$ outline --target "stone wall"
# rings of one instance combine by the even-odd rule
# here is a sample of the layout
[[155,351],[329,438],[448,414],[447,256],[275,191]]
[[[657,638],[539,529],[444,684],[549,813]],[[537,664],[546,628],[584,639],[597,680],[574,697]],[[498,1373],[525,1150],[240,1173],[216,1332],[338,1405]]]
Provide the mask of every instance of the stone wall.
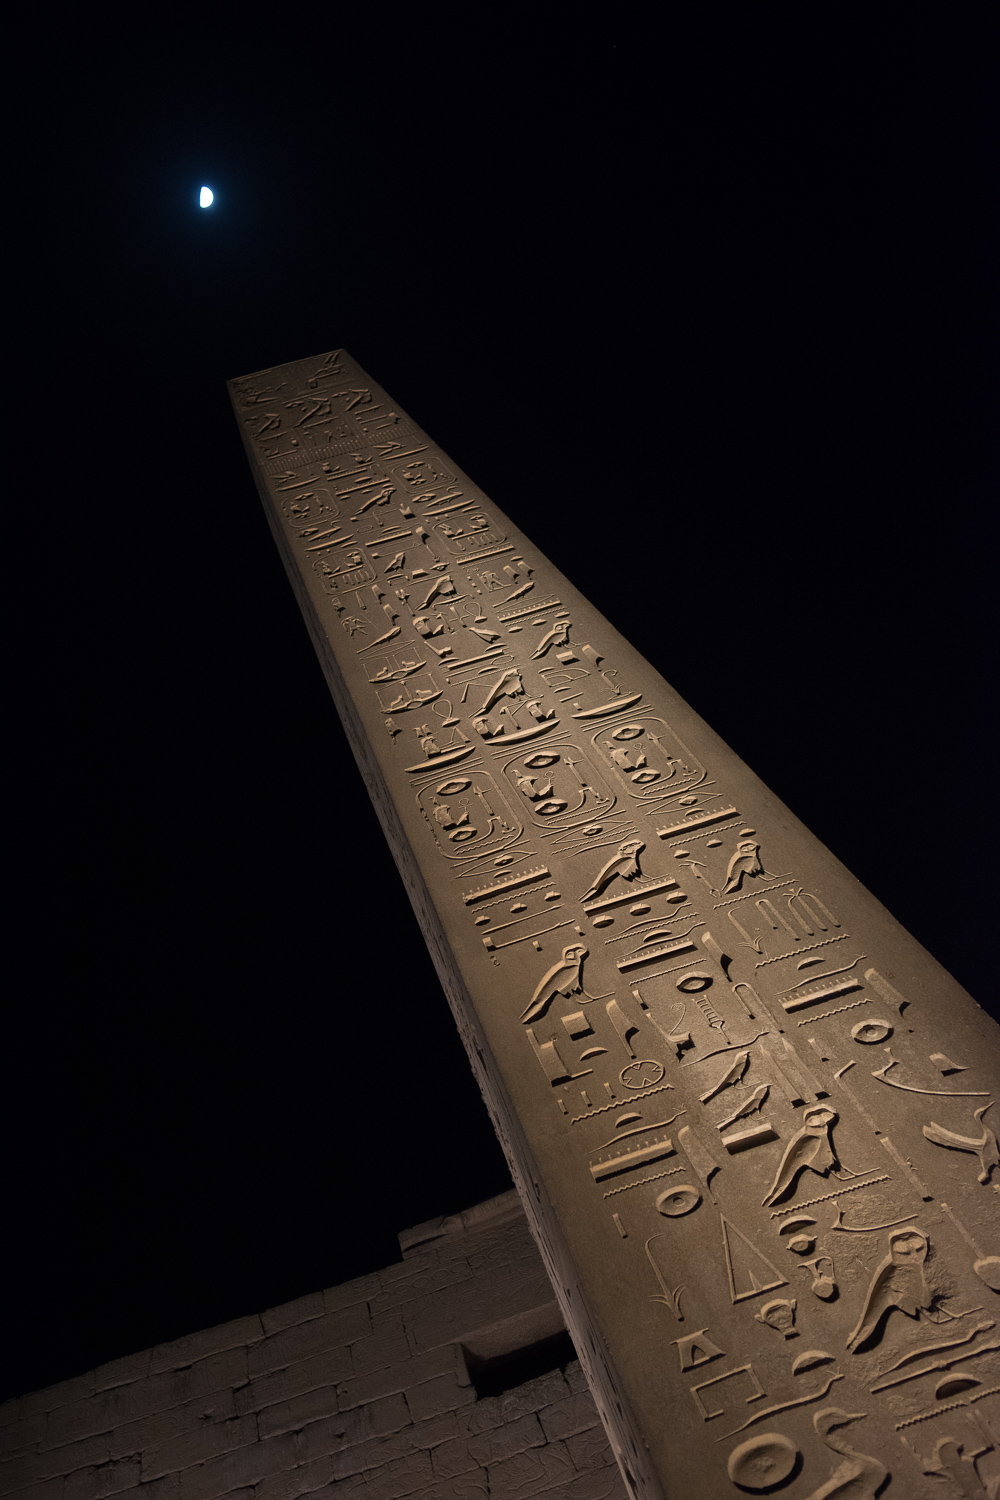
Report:
[[135,1354],[0,1407],[0,1493],[12,1500],[212,1500],[272,1500],[349,1495],[358,1500],[528,1500],[625,1500],[625,1490],[576,1359],[504,1389],[506,1381],[559,1355],[562,1321],[515,1192],[400,1234],[403,1262],[346,1284]]

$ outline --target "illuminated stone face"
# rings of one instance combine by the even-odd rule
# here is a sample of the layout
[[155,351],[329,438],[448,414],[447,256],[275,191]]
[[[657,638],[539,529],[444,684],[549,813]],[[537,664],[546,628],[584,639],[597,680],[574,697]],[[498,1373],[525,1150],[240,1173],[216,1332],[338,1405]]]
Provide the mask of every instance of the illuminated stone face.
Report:
[[[977,1379],[992,1321],[964,1324],[1000,1284],[995,1228],[997,1028],[424,432],[341,350],[232,381],[232,399],[262,496],[349,736],[413,900],[630,1494],[637,1500],[767,1491],[802,1470],[800,1493],[877,1493],[891,1466],[900,1494],[924,1493],[923,1469],[946,1446],[977,1442],[969,1415],[996,1390],[951,1383]],[[627,573],[644,541],[604,492],[559,500],[563,522],[592,532],[609,564]],[[727,574],[692,553],[688,577],[707,605],[724,597]],[[664,555],[663,611],[698,628],[687,590],[670,591],[677,557]],[[391,993],[397,955],[371,952],[371,974]],[[317,837],[328,838],[346,787],[330,788]],[[380,899],[359,889],[342,898],[348,922],[352,903]],[[920,1383],[933,1371],[947,1372],[939,1390]],[[1000,1478],[1000,1457],[990,1456],[986,1482]],[[974,1372],[950,1370],[957,1349]]]

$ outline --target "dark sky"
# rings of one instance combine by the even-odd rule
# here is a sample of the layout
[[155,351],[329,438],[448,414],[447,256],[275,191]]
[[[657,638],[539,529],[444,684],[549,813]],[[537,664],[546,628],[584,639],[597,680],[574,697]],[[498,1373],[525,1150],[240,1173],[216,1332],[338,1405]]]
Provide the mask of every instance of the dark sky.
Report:
[[[995,691],[995,489],[987,481],[988,223],[995,159],[987,126],[987,7],[709,11],[691,23],[566,19],[560,34],[494,8],[343,17],[339,7],[178,27],[143,20],[127,32],[85,19],[34,33],[11,71],[19,102],[13,235],[25,263],[6,296],[20,328],[9,571],[23,761],[10,789],[26,834],[15,855],[12,948],[22,954],[5,1050],[5,1243],[11,1252],[3,1395],[43,1386],[128,1352],[360,1274],[395,1258],[397,1229],[507,1189],[508,1174],[266,528],[224,389],[226,379],[343,344],[619,626],[791,807],[985,1004],[993,987]],[[595,520],[610,497],[622,523],[611,533]],[[210,213],[195,206],[202,182],[218,194]]]

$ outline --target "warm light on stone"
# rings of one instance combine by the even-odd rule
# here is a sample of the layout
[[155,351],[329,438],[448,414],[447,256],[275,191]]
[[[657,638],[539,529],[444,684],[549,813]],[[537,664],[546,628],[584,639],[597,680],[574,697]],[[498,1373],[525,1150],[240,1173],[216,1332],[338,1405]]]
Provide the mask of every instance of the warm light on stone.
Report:
[[[234,380],[230,389],[259,490],[361,770],[416,911],[632,1500],[769,1492],[802,1471],[796,1496],[846,1495],[925,1494],[924,1474],[946,1473],[965,1494],[1000,1480],[985,1420],[999,1390],[983,1360],[997,1349],[998,1031],[985,1014],[435,443],[341,350]],[[639,588],[644,534],[612,488],[595,495],[536,497]],[[658,559],[664,628],[698,630],[685,587],[720,609],[739,554],[711,566],[697,555],[670,544]],[[406,1003],[393,937],[365,960],[390,1005]],[[866,755],[865,728],[830,713],[801,737],[823,733]],[[324,786],[317,836],[327,840],[354,785]],[[937,831],[948,816],[929,795],[906,815]],[[338,897],[338,921],[380,893],[354,888]],[[376,1106],[384,1140],[404,1127],[387,1098]],[[960,884],[928,883],[949,895],[944,922],[961,920]],[[733,627],[733,648],[754,661],[760,635]],[[449,1100],[433,1099],[442,1130],[462,1129]],[[518,432],[499,430],[496,439],[518,453]],[[493,1470],[477,1492],[502,1493]],[[990,1457],[982,1476],[966,1459]]]

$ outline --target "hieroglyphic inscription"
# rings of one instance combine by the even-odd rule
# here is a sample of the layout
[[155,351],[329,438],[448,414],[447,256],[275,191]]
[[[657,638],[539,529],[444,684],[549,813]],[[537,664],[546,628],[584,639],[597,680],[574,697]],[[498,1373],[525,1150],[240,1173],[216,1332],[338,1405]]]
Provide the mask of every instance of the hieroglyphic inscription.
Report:
[[[1000,1476],[995,1298],[1000,1291],[996,1198],[1000,1164],[992,1110],[999,1082],[996,1031],[958,989],[457,467],[342,350],[232,382],[233,402],[261,494],[360,764],[402,870],[632,1495],[768,1493],[801,1476],[796,1496],[876,1495],[891,1475],[905,1495],[991,1492]],[[594,534],[629,536],[627,515],[608,514]],[[571,502],[580,521],[608,500],[583,495]]]

